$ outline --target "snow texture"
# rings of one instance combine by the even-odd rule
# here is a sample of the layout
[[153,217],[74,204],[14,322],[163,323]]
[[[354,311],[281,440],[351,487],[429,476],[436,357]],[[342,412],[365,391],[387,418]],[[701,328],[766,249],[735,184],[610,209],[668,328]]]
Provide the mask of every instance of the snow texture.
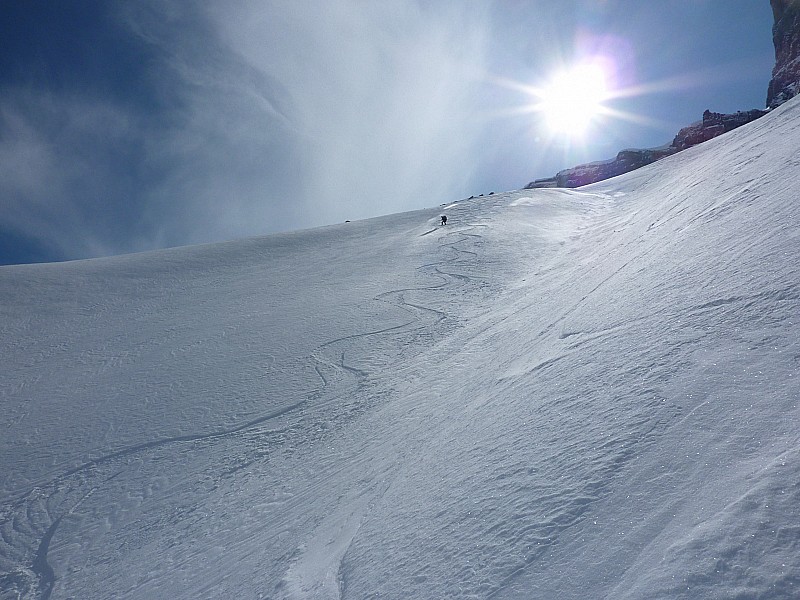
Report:
[[438,208],[287,234],[98,260],[0,268],[0,599],[131,598],[216,598],[769,599],[800,598],[800,209],[800,105],[795,99],[745,127],[626,175],[577,190],[527,190],[462,201],[447,206],[448,225],[440,228]]

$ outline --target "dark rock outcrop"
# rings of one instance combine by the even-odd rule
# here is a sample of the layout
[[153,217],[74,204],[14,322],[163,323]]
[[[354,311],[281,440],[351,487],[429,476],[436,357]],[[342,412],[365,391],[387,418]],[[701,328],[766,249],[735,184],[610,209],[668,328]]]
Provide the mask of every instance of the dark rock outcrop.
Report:
[[767,106],[772,109],[800,93],[800,0],[770,0],[774,17],[774,23],[772,31],[776,60],[767,94]]
[[674,149],[668,146],[660,148],[646,149],[628,149],[620,151],[614,159],[585,164],[561,171],[555,176],[555,186],[573,188],[604,180],[639,168],[674,153]]
[[558,172],[555,177],[535,180],[527,185],[525,189],[548,187],[561,187],[572,188],[590,184],[629,172],[708,140],[748,123],[766,114],[767,110],[754,109],[730,114],[717,113],[706,110],[701,121],[680,130],[670,145],[648,149],[631,149],[620,151],[614,159],[585,164]]
[[671,145],[677,152],[706,141],[746,124],[767,114],[767,110],[754,109],[749,111],[741,111],[731,114],[716,113],[706,110],[703,114],[702,121],[681,129],[674,139]]
[[680,130],[670,145],[648,149],[631,149],[620,151],[614,159],[585,164],[558,172],[555,177],[535,180],[527,185],[525,189],[548,187],[563,187],[572,188],[590,184],[629,172],[708,140],[748,123],[766,114],[767,110],[754,109],[749,111],[741,111],[731,114],[716,113],[706,110],[701,121]]

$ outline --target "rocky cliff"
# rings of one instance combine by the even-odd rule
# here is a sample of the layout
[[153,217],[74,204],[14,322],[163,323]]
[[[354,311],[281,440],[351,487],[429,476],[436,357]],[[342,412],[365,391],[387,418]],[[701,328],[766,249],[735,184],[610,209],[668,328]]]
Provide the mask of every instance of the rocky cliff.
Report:
[[741,111],[731,114],[717,113],[705,110],[701,121],[681,129],[670,144],[662,147],[647,149],[629,149],[619,152],[614,159],[585,164],[558,172],[555,177],[535,180],[527,185],[525,189],[548,187],[562,187],[573,188],[604,180],[639,168],[700,143],[704,142],[759,118],[769,111],[754,109],[749,111]]
[[681,129],[670,144],[676,151],[680,151],[713,138],[750,122],[766,114],[767,110],[754,109],[747,111],[741,111],[731,114],[716,113],[706,110],[703,114],[702,121]]
[[559,171],[555,177],[535,180],[527,185],[525,189],[549,187],[558,187],[573,188],[604,180],[639,168],[674,153],[675,149],[668,146],[659,148],[645,149],[628,149],[620,151],[614,159],[590,163]]
[[776,60],[768,90],[767,99],[767,107],[774,108],[796,95],[800,92],[800,0],[771,0],[774,22],[772,33]]

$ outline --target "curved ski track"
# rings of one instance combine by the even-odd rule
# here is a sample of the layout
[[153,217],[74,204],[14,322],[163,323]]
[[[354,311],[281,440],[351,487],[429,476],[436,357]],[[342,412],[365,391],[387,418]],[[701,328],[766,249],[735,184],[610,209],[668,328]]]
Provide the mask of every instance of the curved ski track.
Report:
[[[0,598],[49,600],[59,579],[48,559],[49,547],[65,517],[69,516],[87,496],[93,494],[104,484],[120,475],[135,461],[152,460],[157,452],[177,444],[213,443],[236,436],[255,435],[260,451],[250,452],[255,455],[220,473],[220,479],[246,467],[257,460],[269,460],[269,452],[263,449],[282,444],[295,428],[321,436],[325,430],[313,427],[314,419],[331,419],[322,409],[341,399],[344,394],[331,391],[364,387],[372,372],[347,363],[347,353],[362,341],[379,336],[392,337],[409,336],[411,345],[423,337],[437,337],[434,328],[450,317],[445,311],[406,301],[406,293],[434,292],[454,285],[461,286],[474,283],[474,278],[463,274],[443,271],[444,266],[459,263],[465,256],[474,261],[479,253],[458,246],[482,237],[462,230],[447,231],[439,248],[453,252],[453,257],[420,266],[416,270],[441,280],[435,285],[393,289],[375,296],[372,301],[383,302],[408,312],[408,320],[399,325],[337,338],[321,345],[309,356],[320,379],[320,386],[300,401],[230,428],[206,433],[189,434],[153,440],[120,449],[87,461],[31,488],[14,498],[8,498],[0,508]],[[351,419],[364,406],[354,412],[351,407],[344,415],[333,414],[335,418]],[[467,225],[470,231],[487,225]],[[275,427],[265,427],[276,421],[282,421]],[[446,241],[456,234],[458,239]],[[244,440],[244,446],[253,445]]]

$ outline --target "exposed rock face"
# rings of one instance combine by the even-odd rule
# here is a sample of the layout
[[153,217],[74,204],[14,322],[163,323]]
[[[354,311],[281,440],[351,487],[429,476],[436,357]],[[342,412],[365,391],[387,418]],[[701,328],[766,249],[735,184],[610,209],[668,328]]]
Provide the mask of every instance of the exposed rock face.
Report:
[[800,93],[800,0],[770,0],[774,16],[773,39],[776,60],[768,90],[767,99],[767,106],[772,109]]
[[754,109],[749,111],[741,111],[731,114],[716,113],[706,110],[703,114],[702,122],[681,129],[674,139],[671,145],[677,151],[685,149],[713,138],[750,122],[766,114],[767,110]]
[[800,93],[800,0],[770,0],[774,16],[773,35],[776,60],[768,90],[767,103],[768,110],[755,109],[728,114],[715,113],[706,110],[701,121],[680,130],[670,145],[661,148],[638,150],[624,150],[614,159],[581,165],[561,171],[551,178],[538,179],[528,184],[525,188],[558,187],[577,187],[604,180],[639,168],[662,158],[709,140],[759,118],[772,109]]
[[535,180],[527,185],[525,189],[548,187],[561,187],[574,188],[604,180],[639,168],[655,161],[716,137],[752,121],[766,114],[766,110],[754,109],[730,114],[715,113],[707,110],[703,113],[702,121],[681,129],[670,145],[651,149],[631,149],[620,151],[614,159],[581,165],[558,172],[555,177]]
[[620,151],[614,159],[586,164],[560,171],[555,178],[555,187],[561,187],[574,188],[610,178],[639,168],[676,152],[673,148],[667,146],[662,148],[646,149],[628,149]]

